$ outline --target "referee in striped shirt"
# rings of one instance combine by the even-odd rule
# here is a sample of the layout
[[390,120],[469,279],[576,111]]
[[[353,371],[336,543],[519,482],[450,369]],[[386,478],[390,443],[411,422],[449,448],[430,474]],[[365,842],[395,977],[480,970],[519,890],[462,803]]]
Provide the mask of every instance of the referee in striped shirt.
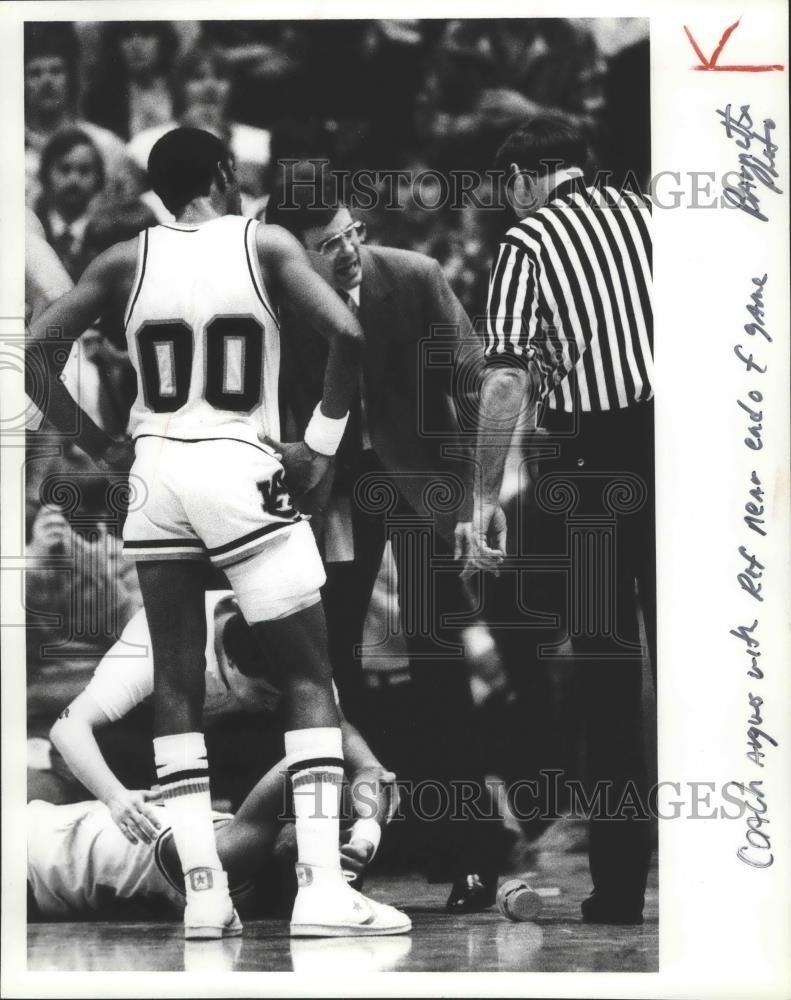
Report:
[[[578,131],[560,119],[534,119],[508,137],[497,155],[497,165],[507,178],[506,194],[519,220],[503,237],[490,282],[476,453],[478,467],[473,522],[457,525],[456,557],[466,557],[466,571],[498,567],[505,557],[505,518],[498,502],[509,441],[526,398],[530,412],[526,448],[540,446],[540,473],[529,491],[531,508],[520,524],[521,555],[570,553],[569,585],[558,572],[531,575],[530,603],[559,614],[571,642],[577,689],[585,717],[585,759],[591,793],[599,780],[611,783],[607,803],[613,812],[627,790],[646,791],[646,769],[642,730],[641,665],[638,601],[642,608],[651,662],[655,669],[655,555],[650,212],[641,194],[585,184],[587,146]],[[650,855],[650,824],[629,809],[616,818],[593,818],[590,825],[590,865],[594,891],[581,907],[584,921],[640,924]],[[599,566],[569,542],[572,520],[614,524],[613,558],[608,564],[605,544]],[[518,634],[523,650],[521,670],[542,669],[536,648],[549,637],[524,628]],[[561,514],[541,482],[547,476],[573,498]]]

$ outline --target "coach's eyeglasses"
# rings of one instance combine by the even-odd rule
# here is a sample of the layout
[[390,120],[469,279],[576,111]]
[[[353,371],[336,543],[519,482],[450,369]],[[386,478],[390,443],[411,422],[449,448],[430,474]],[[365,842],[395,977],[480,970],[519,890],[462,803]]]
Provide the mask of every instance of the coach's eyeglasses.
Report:
[[366,236],[367,228],[365,223],[360,221],[354,221],[334,236],[329,237],[321,242],[317,248],[318,252],[324,256],[331,256],[340,251],[344,241],[346,239],[353,243],[364,240]]

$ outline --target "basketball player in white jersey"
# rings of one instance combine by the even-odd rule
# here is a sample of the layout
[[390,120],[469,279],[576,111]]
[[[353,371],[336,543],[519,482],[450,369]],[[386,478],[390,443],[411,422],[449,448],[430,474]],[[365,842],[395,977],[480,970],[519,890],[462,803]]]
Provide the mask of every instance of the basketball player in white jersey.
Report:
[[[308,525],[293,508],[282,465],[263,437],[278,439],[278,301],[287,298],[303,320],[321,331],[330,342],[323,394],[303,440],[283,456],[292,489],[310,487],[320,479],[339,445],[358,378],[362,334],[357,321],[313,270],[303,249],[286,231],[239,217],[239,189],[231,156],[221,141],[203,130],[179,128],[162,137],[149,154],[151,187],[177,219],[109,249],[89,266],[75,288],[44,312],[30,329],[45,365],[46,415],[62,431],[74,427],[79,410],[60,381],[62,342],[47,337],[54,330],[70,341],[108,309],[124,309],[129,354],[137,374],[138,392],[129,423],[136,450],[130,481],[141,502],[131,505],[124,529],[125,551],[135,558],[153,647],[155,670],[155,756],[158,780],[186,878],[185,936],[198,939],[241,932],[215,843],[205,746],[201,725],[206,634],[204,568],[210,563],[225,570],[245,617],[278,670],[288,726],[284,745],[294,791],[300,886],[292,913],[291,934],[309,936],[404,932],[411,927],[407,916],[359,896],[342,878],[338,848],[339,799],[343,764],[341,732],[333,692],[320,590],[325,574]],[[83,413],[77,443],[111,468],[121,450]],[[27,364],[28,392],[42,399],[34,364]]]
[[[110,918],[149,918],[162,912],[180,914],[184,907],[184,880],[166,809],[155,803],[150,808],[162,816],[154,839],[129,841],[115,824],[105,803],[97,801],[58,805],[35,800],[27,804],[27,882],[39,919]],[[211,817],[216,833],[218,853],[229,876],[232,897],[250,896],[255,875],[271,859],[278,834],[283,828],[284,770],[281,762],[264,776],[251,791],[235,815],[212,812]],[[343,860],[348,876],[362,869],[358,859],[366,844],[366,822],[357,820],[344,837]],[[364,797],[375,812],[369,822],[387,823],[391,800],[387,792],[369,783]],[[367,932],[374,935],[392,933],[374,921]],[[124,907],[131,903],[138,904],[130,911]]]
[[[143,608],[127,624],[118,640],[102,659],[84,690],[68,705],[50,730],[50,738],[72,773],[86,789],[106,805],[114,822],[130,842],[155,840],[162,813],[150,800],[159,797],[149,791],[126,788],[105,759],[96,738],[96,730],[119,721],[154,692],[154,667],[145,612]],[[205,604],[207,624],[205,694],[202,717],[205,727],[245,712],[256,715],[263,727],[277,725],[274,716],[282,695],[272,681],[271,667],[261,663],[260,652],[255,649],[250,629],[244,622],[231,591],[207,591]],[[338,705],[348,783],[357,787],[388,786],[387,794],[396,801],[395,775],[384,768],[357,729],[345,719]],[[369,802],[352,795],[353,818],[358,821],[357,831],[367,845],[360,860],[369,863],[379,845],[382,830],[378,825],[366,821],[372,819]],[[275,762],[271,759],[263,770]]]

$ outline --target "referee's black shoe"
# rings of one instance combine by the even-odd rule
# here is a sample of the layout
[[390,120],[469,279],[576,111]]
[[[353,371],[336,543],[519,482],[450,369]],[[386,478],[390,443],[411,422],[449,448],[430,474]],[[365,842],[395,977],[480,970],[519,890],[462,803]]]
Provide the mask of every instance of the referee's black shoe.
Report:
[[595,892],[581,903],[582,919],[584,923],[623,925],[641,925],[644,921],[642,910],[642,903],[627,902],[617,899],[608,899]]
[[476,873],[470,873],[455,880],[446,904],[446,911],[450,913],[466,913],[479,912],[493,906],[496,900],[497,878],[489,878]]

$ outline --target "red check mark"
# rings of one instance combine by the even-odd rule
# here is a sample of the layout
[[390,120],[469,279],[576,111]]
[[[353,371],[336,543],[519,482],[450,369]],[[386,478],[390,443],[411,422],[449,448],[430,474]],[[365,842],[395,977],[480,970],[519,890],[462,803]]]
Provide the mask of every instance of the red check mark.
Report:
[[684,24],[684,30],[696,55],[700,61],[700,65],[692,67],[694,70],[701,71],[735,72],[757,72],[782,71],[785,67],[781,64],[753,64],[731,65],[719,65],[718,60],[731,35],[740,24],[740,18],[726,28],[712,54],[708,59],[706,57],[687,26]]

